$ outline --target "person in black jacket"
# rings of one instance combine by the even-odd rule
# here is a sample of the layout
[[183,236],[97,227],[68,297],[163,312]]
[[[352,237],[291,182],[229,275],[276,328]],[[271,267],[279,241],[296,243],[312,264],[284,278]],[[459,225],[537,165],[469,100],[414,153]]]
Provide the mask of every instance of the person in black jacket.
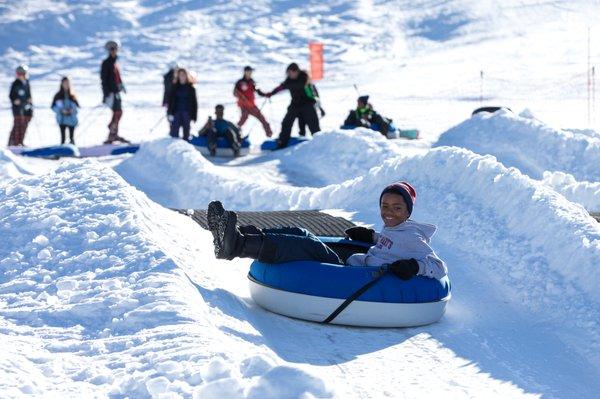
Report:
[[281,125],[281,131],[277,143],[277,148],[285,148],[289,140],[294,122],[296,118],[301,118],[313,134],[320,131],[319,120],[316,112],[315,105],[316,101],[310,87],[310,81],[308,75],[305,71],[301,71],[299,67],[296,63],[291,63],[286,70],[287,76],[286,80],[270,92],[264,94],[268,97],[284,90],[289,90],[291,97],[291,102],[285,115]]
[[[321,117],[325,117],[325,112],[322,107],[319,95],[317,88],[314,84],[310,83],[308,86],[307,90],[310,90],[312,93],[312,95],[316,102],[315,107],[320,111]],[[303,119],[301,115],[298,117],[299,135],[303,137],[306,136],[306,124]]]
[[197,102],[196,91],[188,73],[185,69],[180,68],[177,73],[176,80],[173,84],[172,90],[170,95],[167,113],[169,121],[171,124],[170,136],[175,137],[179,137],[179,130],[183,127],[183,139],[188,141],[190,137],[190,121],[197,121]]
[[10,133],[8,144],[10,146],[23,146],[26,132],[29,123],[33,115],[33,109],[30,84],[27,76],[28,68],[26,65],[21,65],[16,68],[16,78],[11,86],[9,96],[11,102],[13,115],[13,127]]
[[382,116],[374,110],[372,105],[368,102],[369,96],[367,95],[358,97],[357,102],[357,106],[355,110],[351,110],[344,123],[345,126],[352,127],[364,127],[376,130],[383,134],[386,138],[390,127],[392,120]]
[[113,41],[109,41],[105,44],[105,48],[108,52],[108,56],[103,62],[101,66],[101,79],[103,95],[103,103],[107,105],[113,112],[111,120],[108,126],[109,130],[109,134],[105,144],[110,144],[117,142],[129,143],[129,141],[118,135],[119,123],[122,115],[121,92],[126,92],[121,76],[120,70],[117,62],[118,44]]

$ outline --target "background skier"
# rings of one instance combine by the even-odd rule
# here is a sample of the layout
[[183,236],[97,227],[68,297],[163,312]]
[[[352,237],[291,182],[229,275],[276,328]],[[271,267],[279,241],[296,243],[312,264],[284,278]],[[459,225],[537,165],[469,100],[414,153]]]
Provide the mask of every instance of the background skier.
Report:
[[9,137],[8,146],[23,146],[26,132],[29,123],[33,115],[33,107],[31,94],[31,90],[27,74],[29,68],[25,65],[21,65],[16,68],[16,79],[12,84],[10,89],[9,96],[11,102],[13,115],[13,126]]
[[103,103],[107,105],[112,111],[112,117],[108,126],[109,130],[109,134],[105,144],[110,144],[117,142],[129,143],[129,141],[118,135],[119,124],[122,114],[121,92],[126,92],[122,79],[119,67],[117,61],[118,57],[117,55],[119,47],[115,41],[109,41],[105,44],[105,48],[108,52],[108,56],[103,62],[101,66],[101,77],[103,96]]
[[254,70],[251,66],[246,66],[244,69],[244,76],[236,82],[234,89],[234,96],[237,97],[237,103],[241,112],[241,116],[237,126],[241,128],[248,118],[249,114],[258,119],[262,125],[267,137],[272,137],[272,132],[271,127],[255,103],[255,92],[262,96],[266,95],[260,90],[256,88],[255,82],[252,78],[252,74]]

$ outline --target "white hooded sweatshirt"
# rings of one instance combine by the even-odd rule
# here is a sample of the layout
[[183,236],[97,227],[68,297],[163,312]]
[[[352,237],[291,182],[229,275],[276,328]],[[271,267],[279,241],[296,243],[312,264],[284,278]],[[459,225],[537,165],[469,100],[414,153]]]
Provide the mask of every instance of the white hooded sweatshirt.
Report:
[[430,240],[437,229],[434,225],[416,222],[409,219],[400,224],[392,227],[384,227],[382,231],[374,234],[375,245],[370,248],[366,254],[355,254],[349,257],[346,263],[351,266],[380,266],[392,263],[397,260],[414,258],[419,264],[418,275],[439,279],[443,278],[447,273],[446,265],[438,257],[429,245]]

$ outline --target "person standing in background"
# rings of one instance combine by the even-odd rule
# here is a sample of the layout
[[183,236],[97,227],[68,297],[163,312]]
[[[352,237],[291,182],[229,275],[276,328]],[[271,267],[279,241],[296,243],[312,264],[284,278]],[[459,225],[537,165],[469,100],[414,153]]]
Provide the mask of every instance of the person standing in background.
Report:
[[59,125],[61,136],[61,144],[65,144],[66,140],[66,130],[69,129],[69,134],[70,144],[75,144],[74,139],[74,130],[78,123],[77,112],[78,114],[79,103],[73,91],[72,92],[70,81],[68,77],[63,77],[61,81],[60,89],[55,95],[52,102],[51,107],[55,113],[57,122]]
[[281,129],[277,143],[277,149],[285,148],[288,144],[294,122],[297,118],[302,120],[308,127],[312,134],[320,131],[319,119],[317,115],[315,107],[316,101],[310,89],[310,80],[308,74],[300,69],[297,63],[291,63],[286,70],[287,79],[270,92],[264,94],[269,97],[284,90],[289,90],[291,97],[291,101],[286,114],[283,119],[281,125]]
[[190,134],[190,123],[197,120],[197,112],[198,106],[197,102],[196,91],[193,85],[193,81],[188,73],[185,69],[181,68],[177,70],[176,80],[174,80],[169,99],[167,112],[169,121],[171,125],[170,135],[175,138],[179,137],[179,130],[183,127],[183,139],[189,142]]
[[101,77],[103,96],[103,103],[109,107],[112,111],[112,117],[108,126],[109,130],[109,134],[107,139],[103,144],[111,144],[115,142],[130,143],[130,142],[118,134],[119,124],[122,114],[121,92],[126,93],[125,87],[122,80],[120,70],[117,62],[119,45],[114,41],[109,41],[105,44],[105,48],[108,52],[108,56],[103,62],[101,66]]
[[24,146],[24,139],[28,125],[32,118],[33,114],[33,108],[30,84],[28,78],[28,69],[27,65],[19,65],[16,69],[16,79],[12,84],[10,89],[9,96],[11,102],[13,115],[13,126],[9,137],[8,146]]
[[261,96],[266,96],[261,90],[256,88],[255,82],[252,78],[252,74],[254,70],[251,66],[246,66],[244,69],[244,76],[236,82],[234,89],[234,96],[237,97],[237,103],[241,111],[241,115],[238,125],[240,129],[247,120],[249,115],[251,115],[258,119],[262,125],[267,137],[272,137],[272,131],[268,122],[255,103],[255,92]]

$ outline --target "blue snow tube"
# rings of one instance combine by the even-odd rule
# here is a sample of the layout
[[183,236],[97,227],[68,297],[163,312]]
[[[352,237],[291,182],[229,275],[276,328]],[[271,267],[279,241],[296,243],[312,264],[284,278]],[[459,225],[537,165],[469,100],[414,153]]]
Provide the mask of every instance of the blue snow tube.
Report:
[[[225,137],[219,137],[217,140],[217,155],[222,156],[232,156],[233,152],[230,147],[229,143]],[[208,144],[208,140],[207,136],[195,136],[191,138],[190,143],[197,147],[205,155],[209,155]],[[247,136],[241,140],[240,153],[242,155],[248,155],[250,147],[250,142]]]
[[[272,151],[277,150],[277,140],[275,139],[270,139],[272,140],[267,140],[262,143],[260,147],[262,151]],[[299,137],[293,136],[295,137],[290,137],[288,144],[286,148],[289,147],[308,141],[310,139],[303,137]]]
[[20,155],[32,157],[47,158],[74,157],[79,157],[79,150],[74,145],[69,144],[65,145],[61,145],[45,147],[24,150],[20,152]]
[[[277,264],[271,264],[255,261],[251,264],[249,276],[252,297],[261,306],[276,313],[292,317],[313,321],[323,321],[346,299],[376,276],[380,268],[347,266],[309,261],[299,261]],[[419,276],[414,277],[406,281],[400,279],[391,273],[387,273],[371,288],[364,293],[332,321],[336,324],[377,327],[402,327],[423,325],[437,321],[443,314],[451,293],[450,282],[447,276],[440,280]],[[338,245],[356,245],[356,242],[337,238],[320,238],[325,242],[334,242]]]

